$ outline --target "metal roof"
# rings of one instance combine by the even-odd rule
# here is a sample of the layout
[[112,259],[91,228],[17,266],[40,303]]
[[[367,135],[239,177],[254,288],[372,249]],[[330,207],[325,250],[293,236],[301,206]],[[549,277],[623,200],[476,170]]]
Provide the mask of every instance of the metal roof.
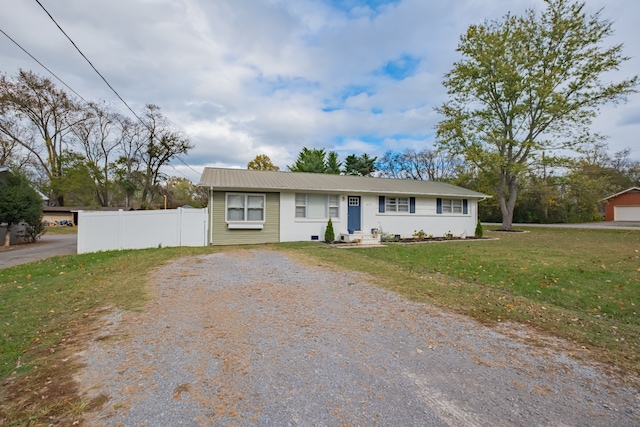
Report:
[[355,176],[309,173],[274,171],[262,171],[205,167],[198,186],[209,187],[223,191],[294,191],[317,192],[344,193],[393,194],[477,198],[482,199],[491,196],[442,182]]

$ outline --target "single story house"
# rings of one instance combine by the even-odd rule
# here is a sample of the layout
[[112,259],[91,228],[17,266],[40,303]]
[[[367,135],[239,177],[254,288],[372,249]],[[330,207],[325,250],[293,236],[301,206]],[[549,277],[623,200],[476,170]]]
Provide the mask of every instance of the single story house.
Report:
[[215,245],[267,243],[322,240],[330,217],[337,239],[351,241],[349,236],[390,234],[394,236],[409,237],[422,229],[426,235],[441,236],[448,234],[456,236],[473,236],[477,222],[478,201],[490,197],[484,194],[441,182],[323,174],[215,168],[208,167],[204,170],[198,185],[209,189],[209,243]]
[[601,200],[604,205],[605,221],[640,221],[640,187],[632,187],[623,191],[619,192]]

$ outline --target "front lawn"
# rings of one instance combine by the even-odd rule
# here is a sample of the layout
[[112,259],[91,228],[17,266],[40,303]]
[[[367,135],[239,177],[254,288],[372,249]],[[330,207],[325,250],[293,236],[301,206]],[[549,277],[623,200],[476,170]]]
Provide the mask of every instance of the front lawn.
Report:
[[363,248],[335,249],[324,245],[292,244],[286,246],[297,251],[343,267],[371,273],[382,286],[416,301],[432,303],[473,317],[485,323],[513,321],[529,324],[541,331],[574,341],[580,347],[585,347],[595,359],[613,364],[627,371],[640,375],[640,231],[557,229],[531,228],[529,233],[488,232],[486,237],[498,237],[500,240],[464,241],[411,244],[391,244],[381,248]]

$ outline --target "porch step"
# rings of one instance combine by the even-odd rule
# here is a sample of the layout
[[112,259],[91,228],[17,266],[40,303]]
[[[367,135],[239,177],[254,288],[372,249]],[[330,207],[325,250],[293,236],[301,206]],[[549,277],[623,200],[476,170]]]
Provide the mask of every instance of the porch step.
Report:
[[340,233],[339,238],[341,242],[358,244],[359,245],[376,245],[380,244],[379,235],[375,236],[374,235],[365,233],[361,231],[356,231],[352,234],[344,233]]

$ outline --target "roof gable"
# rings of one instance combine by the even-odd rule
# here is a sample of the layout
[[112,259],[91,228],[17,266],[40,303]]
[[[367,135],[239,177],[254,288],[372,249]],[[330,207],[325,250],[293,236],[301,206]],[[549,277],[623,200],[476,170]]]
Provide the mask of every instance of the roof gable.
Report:
[[393,194],[474,198],[478,199],[491,197],[485,194],[442,182],[354,176],[326,174],[274,171],[260,171],[240,169],[211,168],[206,167],[202,174],[198,186],[209,187],[221,190],[272,191],[308,191],[344,193],[353,192],[375,194]]
[[600,200],[601,201],[606,201],[626,193],[634,191],[640,191],[640,187],[632,187],[627,189],[609,196]]

